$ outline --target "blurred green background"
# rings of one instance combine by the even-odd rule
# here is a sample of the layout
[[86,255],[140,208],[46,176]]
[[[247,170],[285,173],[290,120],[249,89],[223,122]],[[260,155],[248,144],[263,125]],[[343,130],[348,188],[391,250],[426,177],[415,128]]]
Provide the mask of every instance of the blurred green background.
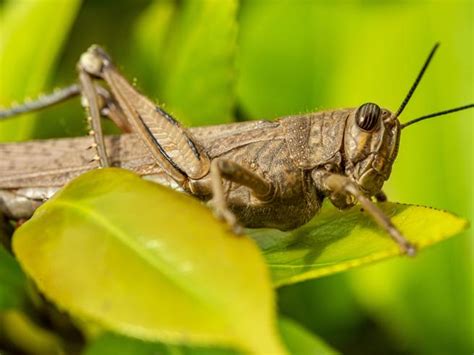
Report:
[[[81,53],[92,43],[103,45],[130,80],[135,78],[142,91],[158,101],[188,125],[196,125],[279,116],[336,107],[352,107],[371,101],[393,110],[400,104],[433,44],[441,40],[441,49],[400,120],[404,121],[425,114],[470,103],[474,100],[474,4],[470,1],[382,1],[366,0],[352,1],[216,0],[148,1],[11,0],[0,3],[0,105],[4,106],[75,81],[75,64]],[[280,289],[279,310],[321,336],[336,349],[348,354],[468,354],[474,351],[473,239],[470,231],[425,251],[414,259],[399,259]],[[473,221],[473,111],[466,111],[415,125],[403,132],[399,156],[386,189],[389,200],[430,206],[451,211]],[[86,125],[78,99],[50,110],[0,124],[0,139],[5,141],[78,135],[86,133]]]

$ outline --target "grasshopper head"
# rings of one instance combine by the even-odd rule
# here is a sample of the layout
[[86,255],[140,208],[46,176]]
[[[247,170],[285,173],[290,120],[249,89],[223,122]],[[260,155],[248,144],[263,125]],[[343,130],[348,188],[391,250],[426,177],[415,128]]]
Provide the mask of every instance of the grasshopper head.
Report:
[[389,111],[380,107],[373,103],[366,103],[355,109],[348,117],[344,134],[345,174],[353,179],[367,195],[373,195],[381,190],[383,184],[390,176],[392,165],[397,155],[400,137],[400,124],[397,118]]
[[352,111],[348,117],[344,134],[344,162],[345,174],[353,179],[359,186],[363,192],[370,196],[380,191],[385,180],[389,178],[394,160],[397,156],[401,130],[415,123],[431,118],[467,109],[474,108],[474,104],[471,104],[422,116],[401,125],[398,119],[410,100],[434,55],[439,46],[438,42],[432,49],[416,79],[397,111],[393,113],[372,103],[367,103]]

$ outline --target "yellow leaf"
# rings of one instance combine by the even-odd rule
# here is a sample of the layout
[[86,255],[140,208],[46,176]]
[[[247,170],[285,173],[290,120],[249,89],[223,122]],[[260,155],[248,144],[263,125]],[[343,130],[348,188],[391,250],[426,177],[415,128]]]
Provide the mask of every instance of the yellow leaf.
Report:
[[[399,246],[365,213],[358,206],[346,211],[340,211],[326,203],[320,214],[316,215],[311,222],[300,228],[290,232],[283,232],[265,229],[250,231],[251,235],[259,244],[264,253],[272,273],[275,286],[280,286],[323,276],[391,257],[402,254]],[[457,234],[467,227],[468,222],[447,212],[425,207],[386,202],[378,205],[409,240],[417,246],[418,250]]]
[[94,321],[111,330],[145,340],[158,340],[170,343],[231,345],[253,353],[285,353],[277,335],[273,293],[268,272],[259,250],[251,239],[230,234],[226,225],[216,220],[208,209],[193,198],[139,178],[130,172],[118,169],[101,169],[82,175],[40,208],[14,235],[13,248],[23,268],[47,297],[76,317]]

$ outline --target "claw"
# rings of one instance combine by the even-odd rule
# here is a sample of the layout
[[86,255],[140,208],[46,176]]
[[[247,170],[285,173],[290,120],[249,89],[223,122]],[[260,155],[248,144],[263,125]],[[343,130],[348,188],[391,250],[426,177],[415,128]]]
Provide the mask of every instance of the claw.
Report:
[[234,234],[239,236],[244,235],[244,228],[237,222],[232,226],[232,230]]
[[403,253],[404,252],[407,256],[412,257],[416,256],[417,252],[417,247],[410,243],[408,243],[402,246]]

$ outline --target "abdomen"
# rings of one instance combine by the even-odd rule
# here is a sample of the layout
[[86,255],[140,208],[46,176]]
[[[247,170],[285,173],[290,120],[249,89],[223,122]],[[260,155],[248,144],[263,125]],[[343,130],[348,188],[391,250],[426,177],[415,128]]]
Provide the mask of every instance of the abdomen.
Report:
[[247,187],[228,182],[224,182],[228,195],[228,205],[243,226],[251,228],[258,228],[265,227],[283,230],[290,230],[302,225],[309,221],[320,208],[322,201],[315,189],[308,174],[295,166],[289,155],[285,139],[267,139],[228,151],[213,158],[229,159],[237,163],[271,182],[275,190],[273,198],[268,201],[261,201],[256,198]]

